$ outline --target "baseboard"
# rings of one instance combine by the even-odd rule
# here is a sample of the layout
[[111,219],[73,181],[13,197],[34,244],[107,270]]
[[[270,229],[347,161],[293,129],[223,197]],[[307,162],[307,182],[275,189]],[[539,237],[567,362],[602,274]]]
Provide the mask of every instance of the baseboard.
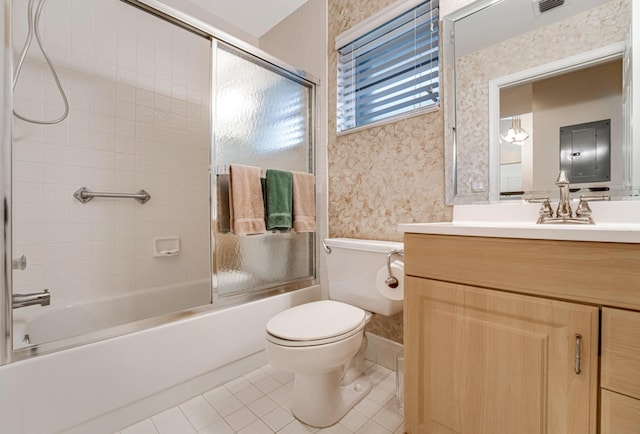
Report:
[[395,370],[396,357],[403,351],[404,346],[399,343],[377,335],[366,332],[366,334],[368,341],[368,346],[365,355],[365,359],[369,360],[375,363],[392,370]]
[[63,432],[69,434],[94,433],[113,433],[182,403],[192,398],[259,368],[267,363],[265,351],[260,351],[247,357],[216,369],[141,400],[126,405],[116,410],[82,423]]

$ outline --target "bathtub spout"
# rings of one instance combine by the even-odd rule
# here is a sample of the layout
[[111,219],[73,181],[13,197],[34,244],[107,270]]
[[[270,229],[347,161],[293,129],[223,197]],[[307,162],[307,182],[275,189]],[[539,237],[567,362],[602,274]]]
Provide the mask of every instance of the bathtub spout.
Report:
[[48,289],[46,289],[42,292],[25,294],[13,294],[12,299],[12,305],[13,309],[34,305],[38,304],[42,306],[46,306],[50,305],[50,294]]

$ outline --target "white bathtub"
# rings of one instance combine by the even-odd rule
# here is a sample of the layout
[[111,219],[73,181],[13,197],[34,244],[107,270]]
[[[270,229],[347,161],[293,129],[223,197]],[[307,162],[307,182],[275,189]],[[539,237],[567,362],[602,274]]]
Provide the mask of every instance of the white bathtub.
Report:
[[315,286],[240,305],[193,315],[177,321],[141,331],[64,350],[0,366],[0,432],[22,434],[59,432],[80,433],[111,433],[210,389],[264,363],[264,332],[266,322],[274,315],[291,306],[320,299],[320,288]]
[[[211,299],[211,287],[208,278],[196,281],[186,282],[130,292],[88,301],[61,306],[29,307],[24,311],[18,310],[14,311],[14,349],[19,349],[24,347],[92,333],[112,327],[208,304]],[[28,335],[29,343],[25,342],[25,335]]]

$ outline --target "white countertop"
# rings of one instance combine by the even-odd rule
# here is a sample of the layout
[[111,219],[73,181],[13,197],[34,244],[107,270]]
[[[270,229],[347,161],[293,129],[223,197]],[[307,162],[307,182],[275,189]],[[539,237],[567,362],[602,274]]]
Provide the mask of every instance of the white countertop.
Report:
[[[582,241],[636,243],[640,243],[640,201],[620,201],[618,202],[594,202],[589,204],[593,211],[592,216],[596,223],[592,225],[586,224],[536,224],[540,204],[527,203],[484,205],[468,205],[454,206],[453,222],[398,224],[399,232],[410,233],[511,238],[540,239]],[[573,210],[578,204],[572,204]]]

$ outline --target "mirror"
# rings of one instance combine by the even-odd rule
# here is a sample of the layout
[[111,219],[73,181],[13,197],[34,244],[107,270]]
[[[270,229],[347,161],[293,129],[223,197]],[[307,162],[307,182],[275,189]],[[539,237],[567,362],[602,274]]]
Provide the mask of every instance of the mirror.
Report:
[[[560,167],[576,167],[572,182],[572,191],[590,192],[606,190],[614,198],[628,197],[637,185],[631,172],[633,153],[629,132],[630,112],[627,96],[630,92],[630,68],[624,69],[626,39],[630,21],[631,0],[568,0],[562,1],[480,0],[443,18],[443,31],[452,38],[443,38],[443,75],[445,82],[445,163],[447,204],[484,203],[536,195],[558,196],[554,182]],[[610,126],[608,143],[604,143],[605,131],[591,123],[608,120]],[[527,139],[513,136],[517,132],[528,135]],[[585,145],[570,145],[579,138]]]

